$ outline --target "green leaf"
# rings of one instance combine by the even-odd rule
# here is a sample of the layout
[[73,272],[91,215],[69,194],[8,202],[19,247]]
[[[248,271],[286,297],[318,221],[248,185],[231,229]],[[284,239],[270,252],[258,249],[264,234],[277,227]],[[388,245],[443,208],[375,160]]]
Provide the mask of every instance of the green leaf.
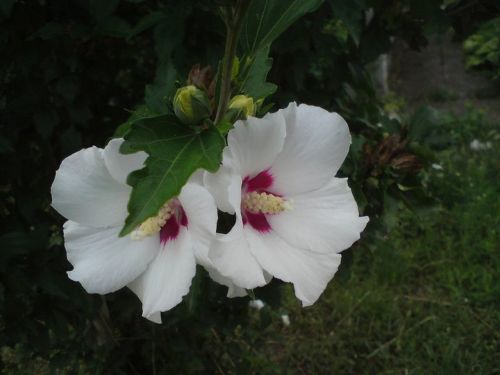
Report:
[[219,167],[221,160],[222,150],[225,144],[224,140],[218,131],[212,127],[206,130],[195,130],[180,124],[174,116],[168,115],[141,119],[134,123],[131,129],[125,136],[125,140],[120,151],[126,154],[144,150],[149,156],[145,163],[145,168],[130,174],[127,182],[133,187],[128,206],[129,215],[121,232],[122,236],[128,234],[149,217],[154,216],[165,202],[179,194],[183,186],[194,172],[200,168],[215,172]]
[[271,43],[291,25],[298,19],[304,15],[317,9],[324,0],[293,0],[289,1],[277,0],[255,0],[252,1],[245,18],[240,39],[241,46],[247,54],[252,55],[261,48],[269,47]]
[[262,99],[276,92],[276,85],[265,82],[272,65],[272,59],[268,56],[271,43],[300,17],[318,8],[324,0],[294,0],[290,1],[274,0],[253,0],[250,5],[246,16],[244,20],[240,37],[240,48],[243,58],[238,79],[241,92],[256,99]]
[[123,123],[118,126],[113,135],[113,138],[123,138],[125,134],[129,131],[133,123],[140,119],[152,117],[156,117],[158,114],[152,111],[145,105],[140,105],[133,111],[131,113],[130,117]]
[[343,0],[330,0],[329,2],[334,13],[342,22],[357,45],[359,44],[362,28],[364,20],[364,10],[366,9],[365,0],[352,0],[347,2]]
[[247,95],[252,97],[255,99],[264,98],[272,94],[276,91],[277,86],[274,84],[266,82],[267,76],[272,66],[272,59],[268,57],[269,47],[258,51],[253,59],[248,57],[247,67],[243,70],[244,74],[240,88],[240,91]]
[[160,61],[164,61],[171,58],[171,54],[177,48],[181,48],[185,31],[185,25],[184,23],[186,16],[185,14],[176,14],[163,18],[161,22],[155,26],[153,34],[154,38],[155,51]]
[[228,133],[232,128],[234,123],[225,119],[222,119],[216,126],[216,127],[220,133],[220,134],[224,135]]
[[409,122],[409,126],[408,137],[413,140],[417,141],[422,142],[438,128],[443,121],[443,114],[438,110],[430,106],[422,106],[414,113]]
[[149,108],[153,111],[160,114],[165,114],[171,112],[168,106],[168,100],[175,94],[175,85],[177,74],[173,64],[172,53],[182,42],[184,33],[184,20],[185,14],[175,14],[176,17],[172,16],[163,18],[161,23],[157,24],[154,30],[155,49],[158,59],[155,81],[151,84],[146,86],[145,101]]
[[145,89],[145,101],[147,106],[154,112],[161,114],[165,114],[170,112],[168,105],[170,99],[174,94],[176,89],[175,84],[177,76],[177,73],[170,59],[159,64],[156,76],[154,83],[147,85]]

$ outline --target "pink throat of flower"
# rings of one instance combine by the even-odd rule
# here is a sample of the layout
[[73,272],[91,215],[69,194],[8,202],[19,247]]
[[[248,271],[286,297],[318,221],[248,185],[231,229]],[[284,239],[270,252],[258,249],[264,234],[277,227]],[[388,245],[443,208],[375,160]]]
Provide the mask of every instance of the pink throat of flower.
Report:
[[188,227],[188,222],[187,217],[183,208],[179,203],[175,208],[174,214],[170,217],[162,227],[160,231],[160,243],[165,244],[169,241],[175,240],[178,236],[180,231],[180,227],[183,226]]
[[[267,192],[273,183],[273,177],[269,170],[264,170],[253,177],[247,176],[244,179],[242,185],[242,198],[246,193],[257,192]],[[252,228],[261,233],[265,233],[270,232],[272,228],[267,219],[266,214],[259,212],[258,213],[252,212],[242,206],[242,214],[243,224],[245,225],[249,224]]]

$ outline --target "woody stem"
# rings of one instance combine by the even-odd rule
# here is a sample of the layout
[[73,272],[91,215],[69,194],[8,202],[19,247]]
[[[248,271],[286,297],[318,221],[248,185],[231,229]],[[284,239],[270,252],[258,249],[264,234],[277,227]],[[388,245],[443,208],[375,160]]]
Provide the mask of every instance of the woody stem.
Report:
[[242,25],[243,25],[243,20],[251,0],[238,0],[235,7],[223,9],[222,12],[226,26],[226,35],[225,50],[221,75],[220,78],[220,92],[215,121],[215,125],[220,121],[226,112],[231,94],[231,80],[233,64],[236,54],[236,50]]

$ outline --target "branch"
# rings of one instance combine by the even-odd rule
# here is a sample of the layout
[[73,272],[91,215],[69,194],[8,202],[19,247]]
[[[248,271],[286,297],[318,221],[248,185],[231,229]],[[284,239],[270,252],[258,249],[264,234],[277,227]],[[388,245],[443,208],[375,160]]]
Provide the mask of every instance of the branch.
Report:
[[243,20],[251,0],[239,0],[234,9],[229,8],[224,12],[222,12],[227,32],[226,37],[225,50],[221,75],[220,95],[218,102],[218,106],[216,114],[215,123],[216,124],[221,120],[227,109],[230,96],[231,96],[231,77],[233,64],[236,54],[236,50],[242,25],[243,25]]

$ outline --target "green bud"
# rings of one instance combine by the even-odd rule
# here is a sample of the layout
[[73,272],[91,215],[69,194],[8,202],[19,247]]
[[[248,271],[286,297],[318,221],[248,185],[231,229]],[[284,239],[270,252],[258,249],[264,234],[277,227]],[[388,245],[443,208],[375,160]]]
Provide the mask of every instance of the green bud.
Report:
[[240,112],[243,116],[245,118],[249,116],[254,116],[256,112],[256,105],[253,98],[243,95],[237,95],[230,100],[229,107],[230,110],[236,110]]
[[231,75],[231,79],[234,80],[235,80],[239,73],[240,63],[240,61],[238,57],[236,55],[233,60],[232,70]]
[[206,93],[193,85],[189,85],[178,89],[175,95],[173,102],[174,111],[178,119],[183,123],[189,125],[193,125],[198,123],[205,118],[209,117],[211,113],[211,107]]

